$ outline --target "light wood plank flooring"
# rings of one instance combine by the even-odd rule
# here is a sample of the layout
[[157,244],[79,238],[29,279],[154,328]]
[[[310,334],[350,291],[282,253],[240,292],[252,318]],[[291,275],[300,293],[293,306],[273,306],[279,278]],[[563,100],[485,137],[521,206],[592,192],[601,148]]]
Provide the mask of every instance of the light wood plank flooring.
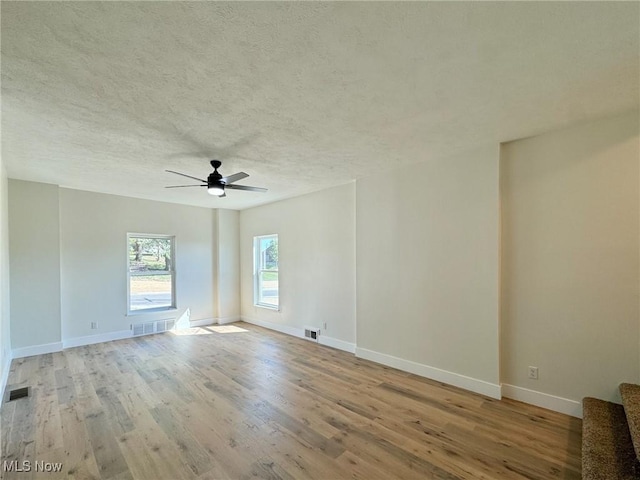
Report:
[[[350,354],[243,323],[230,326],[192,329],[179,335],[168,333],[83,347],[12,361],[8,388],[30,385],[33,396],[1,405],[2,461],[31,461],[31,472],[2,472],[2,478],[151,479],[451,479],[580,479],[581,420],[512,401],[497,401],[354,357]],[[35,462],[62,462],[61,472],[35,473]]]

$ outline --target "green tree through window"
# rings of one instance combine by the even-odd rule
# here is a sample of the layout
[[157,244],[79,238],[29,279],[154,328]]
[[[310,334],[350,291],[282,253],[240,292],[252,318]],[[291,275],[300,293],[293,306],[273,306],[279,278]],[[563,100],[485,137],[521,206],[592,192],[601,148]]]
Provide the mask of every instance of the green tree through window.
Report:
[[129,233],[128,238],[128,286],[128,312],[143,310],[158,310],[175,308],[175,282],[173,258],[174,246],[174,237],[168,236],[137,235]]
[[254,304],[260,306],[277,309],[279,308],[279,279],[278,264],[279,260],[278,235],[261,236],[254,237],[254,258],[255,262],[254,279]]

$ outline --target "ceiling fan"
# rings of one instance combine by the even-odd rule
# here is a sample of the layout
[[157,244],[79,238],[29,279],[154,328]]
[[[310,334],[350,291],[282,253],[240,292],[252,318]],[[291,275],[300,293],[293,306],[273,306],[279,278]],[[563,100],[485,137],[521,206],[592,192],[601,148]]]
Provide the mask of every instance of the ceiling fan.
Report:
[[164,188],[204,187],[207,187],[208,194],[220,197],[226,197],[225,189],[232,189],[259,192],[266,192],[267,188],[254,187],[242,185],[234,185],[233,183],[245,178],[249,176],[246,172],[241,172],[224,177],[216,170],[221,166],[222,162],[218,160],[211,160],[210,163],[214,170],[208,177],[206,181],[202,179],[178,172],[170,170],[165,170],[167,172],[183,176],[203,183],[194,185],[186,185],[168,186]]

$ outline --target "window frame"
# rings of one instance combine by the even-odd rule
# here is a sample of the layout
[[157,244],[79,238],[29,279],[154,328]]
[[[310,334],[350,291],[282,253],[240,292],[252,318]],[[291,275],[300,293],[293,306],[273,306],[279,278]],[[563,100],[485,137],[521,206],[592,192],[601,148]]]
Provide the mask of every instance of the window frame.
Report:
[[[155,234],[127,233],[126,244],[127,274],[127,316],[166,311],[177,310],[176,287],[176,239],[175,235],[163,234]],[[131,254],[129,245],[131,238],[162,239],[169,239],[171,246],[170,255],[171,261],[170,270],[162,271],[167,273],[131,272]],[[131,309],[131,278],[138,276],[153,276],[156,275],[171,275],[171,304],[167,306]]]
[[[270,234],[266,235],[253,236],[253,274],[254,306],[276,311],[280,311],[279,278],[279,260],[276,269],[277,270],[261,268],[262,266],[260,251],[260,241],[267,239],[275,239],[278,246],[278,254],[279,252],[279,243],[278,234]],[[278,298],[277,305],[266,303],[261,301],[261,274],[264,272],[276,272],[278,280]]]

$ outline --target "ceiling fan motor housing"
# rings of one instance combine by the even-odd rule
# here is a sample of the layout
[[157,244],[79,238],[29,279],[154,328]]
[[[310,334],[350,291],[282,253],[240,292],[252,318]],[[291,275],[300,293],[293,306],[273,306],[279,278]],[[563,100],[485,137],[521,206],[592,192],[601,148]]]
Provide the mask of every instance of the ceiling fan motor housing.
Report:
[[222,185],[226,184],[220,179],[222,179],[222,175],[217,172],[213,172],[208,176],[208,180],[207,182],[209,186],[216,185]]
[[208,181],[207,181],[209,189],[217,187],[224,189],[225,184],[226,183],[220,180],[224,177],[216,170],[221,166],[221,162],[218,160],[211,160],[210,163],[214,170],[208,177]]
[[[222,179],[222,175],[217,172],[217,167],[214,167],[214,172],[209,175],[207,179],[207,188],[208,192],[212,195],[221,196],[224,194],[225,183]],[[212,165],[213,165],[214,161],[211,161]]]

